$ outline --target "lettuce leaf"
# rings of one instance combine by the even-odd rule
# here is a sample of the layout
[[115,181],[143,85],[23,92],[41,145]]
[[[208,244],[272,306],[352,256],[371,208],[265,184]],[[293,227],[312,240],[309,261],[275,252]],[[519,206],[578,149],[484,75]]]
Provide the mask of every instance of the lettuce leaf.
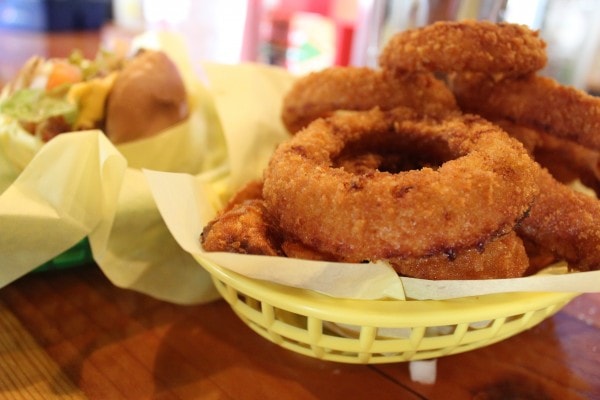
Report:
[[27,122],[38,123],[54,116],[63,116],[68,122],[73,122],[77,114],[77,109],[76,105],[68,101],[63,96],[54,96],[42,89],[37,89],[25,88],[17,91],[0,103],[0,112],[17,120]]

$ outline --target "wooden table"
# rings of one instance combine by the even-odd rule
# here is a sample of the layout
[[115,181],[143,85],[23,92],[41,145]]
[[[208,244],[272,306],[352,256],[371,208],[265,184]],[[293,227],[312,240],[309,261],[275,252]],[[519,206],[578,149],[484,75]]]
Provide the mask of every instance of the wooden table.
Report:
[[0,398],[179,399],[360,399],[368,398],[395,399],[600,399],[600,293],[579,296],[556,315],[530,330],[497,344],[473,351],[439,359],[437,363],[437,382],[432,386],[411,381],[407,364],[353,365],[322,361],[288,351],[258,336],[239,320],[223,300],[203,305],[183,306],[162,302],[141,294],[115,287],[94,264],[71,269],[30,274],[0,290]]
[[[437,360],[437,382],[432,386],[411,381],[408,364],[352,365],[321,361],[288,351],[259,337],[238,319],[223,300],[203,305],[183,306],[166,303],[138,293],[114,287],[94,264],[70,269],[30,274],[0,289],[0,398],[17,399],[55,398],[124,399],[347,399],[600,399],[600,294],[581,295],[558,313],[530,330],[492,346]],[[36,52],[53,55],[66,55],[74,47],[80,47],[90,56],[101,42],[96,32],[45,35],[24,33],[0,32],[0,83],[10,78],[7,71],[15,71],[28,56]]]

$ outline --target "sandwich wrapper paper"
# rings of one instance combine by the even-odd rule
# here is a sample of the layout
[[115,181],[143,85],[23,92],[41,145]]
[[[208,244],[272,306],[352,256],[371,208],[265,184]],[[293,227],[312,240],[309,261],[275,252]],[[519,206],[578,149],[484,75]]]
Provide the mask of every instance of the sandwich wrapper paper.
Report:
[[178,65],[189,95],[190,116],[187,120],[150,138],[115,146],[98,130],[62,134],[44,144],[3,118],[0,122],[0,288],[28,273],[87,238],[95,261],[110,280],[117,286],[139,291],[163,300],[179,303],[194,303],[213,300],[218,296],[208,274],[174,240],[158,212],[141,168],[195,174],[218,167],[225,159],[226,147],[210,96],[189,63],[187,51],[178,37],[165,34],[147,34],[136,39],[138,47],[163,48]]
[[565,263],[556,264],[536,276],[512,279],[431,281],[398,276],[390,266],[384,263],[352,264],[312,261],[275,257],[203,251],[199,238],[203,227],[213,218],[229,196],[246,182],[261,177],[276,144],[289,138],[280,120],[281,101],[295,78],[276,68],[254,65],[222,66],[205,64],[204,69],[228,146],[228,171],[222,175],[192,175],[144,170],[157,206],[169,229],[181,247],[199,261],[213,263],[248,277],[316,291],[335,297],[367,299],[445,299],[508,292],[564,292],[579,293],[600,291],[600,271],[568,273]]

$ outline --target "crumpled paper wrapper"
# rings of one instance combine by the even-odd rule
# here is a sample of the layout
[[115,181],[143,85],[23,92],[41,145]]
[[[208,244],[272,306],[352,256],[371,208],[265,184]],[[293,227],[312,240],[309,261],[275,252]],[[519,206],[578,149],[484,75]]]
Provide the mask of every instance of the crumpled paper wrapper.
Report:
[[225,160],[227,150],[212,100],[190,65],[182,39],[174,35],[149,33],[136,39],[136,46],[164,49],[178,66],[187,88],[191,113],[187,120],[151,138],[115,146],[98,130],[63,134],[44,144],[5,120],[0,123],[0,287],[35,269],[87,237],[94,259],[109,279],[117,286],[139,291],[160,299],[178,303],[194,303],[213,300],[218,296],[209,276],[188,253],[182,251],[167,229],[157,209],[146,181],[140,168],[194,174],[220,167]]
[[78,134],[58,137],[38,152],[29,164],[0,196],[0,240],[1,278],[3,283],[8,283],[74,245],[88,235],[93,242],[104,240],[110,227],[127,162],[99,131],[87,131]]
[[600,291],[600,271],[567,274],[565,264],[558,264],[536,276],[513,279],[433,281],[400,277],[385,263],[351,264],[311,261],[274,257],[211,252],[204,252],[198,240],[202,229],[214,216],[223,203],[235,190],[246,182],[261,176],[276,144],[289,137],[282,125],[280,115],[282,97],[293,82],[293,77],[277,68],[253,65],[243,65],[226,67],[206,65],[205,70],[218,114],[221,120],[230,153],[229,168],[225,176],[167,173],[145,170],[146,175],[159,210],[173,236],[182,248],[201,262],[208,261],[248,277],[316,291],[336,297],[367,299],[445,299],[508,292],[570,292],[579,293]]

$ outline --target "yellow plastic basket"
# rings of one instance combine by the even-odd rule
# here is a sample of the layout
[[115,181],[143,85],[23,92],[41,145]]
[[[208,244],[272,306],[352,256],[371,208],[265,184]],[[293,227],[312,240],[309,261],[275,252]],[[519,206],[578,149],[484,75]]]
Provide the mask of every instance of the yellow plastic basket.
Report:
[[358,300],[333,298],[313,291],[294,288],[248,278],[203,260],[197,259],[211,275],[218,291],[244,323],[263,337],[287,349],[320,359],[355,364],[403,362],[437,358],[479,348],[500,341],[532,327],[558,311],[577,295],[576,293],[507,293],[439,301],[393,300]]

